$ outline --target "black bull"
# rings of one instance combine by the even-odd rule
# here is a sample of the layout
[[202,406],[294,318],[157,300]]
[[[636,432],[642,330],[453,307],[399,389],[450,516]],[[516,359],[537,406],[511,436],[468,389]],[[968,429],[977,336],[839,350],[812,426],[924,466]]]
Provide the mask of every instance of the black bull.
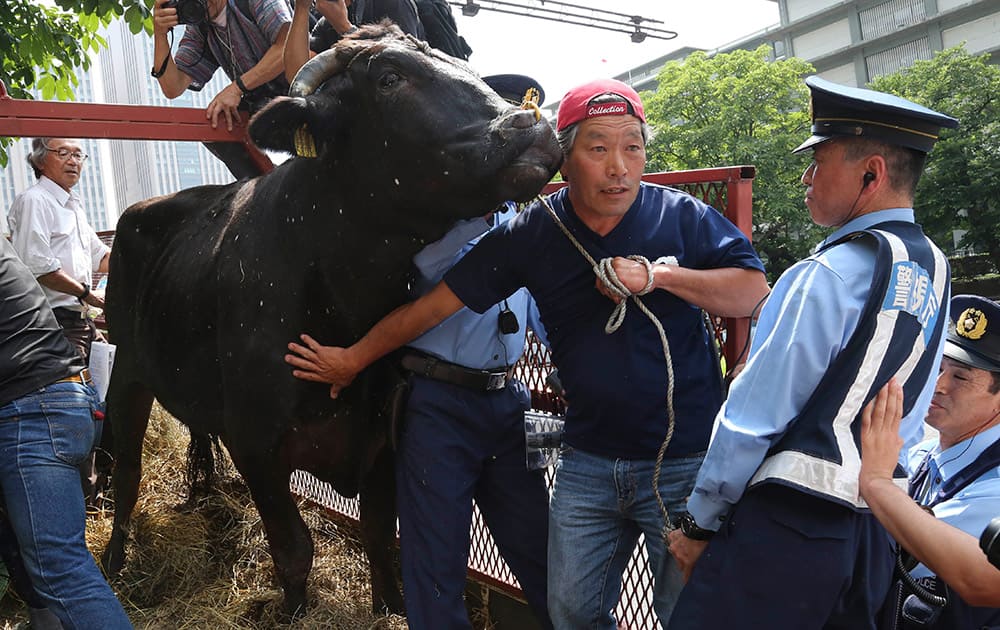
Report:
[[304,610],[313,543],[289,490],[290,473],[305,469],[347,497],[360,493],[361,532],[372,573],[373,608],[398,611],[403,606],[390,564],[395,522],[392,467],[383,402],[392,383],[388,364],[376,364],[337,400],[330,400],[327,386],[296,380],[282,359],[287,343],[306,330],[326,344],[350,345],[391,309],[406,301],[411,258],[422,246],[442,236],[454,221],[486,214],[506,199],[525,200],[538,192],[558,167],[562,156],[549,124],[530,111],[511,109],[467,67],[386,25],[377,25],[315,58],[300,72],[288,98],[278,98],[252,120],[250,133],[259,146],[293,152],[295,132],[313,139],[318,157],[293,158],[265,176],[224,186],[204,186],[135,204],[118,221],[107,294],[107,316],[113,342],[119,346],[107,403],[116,438],[114,486],[117,506],[111,540],[102,560],[109,573],[120,571],[129,519],[138,495],[142,442],[153,396],[197,436],[219,435],[250,491],[261,516],[288,613]]

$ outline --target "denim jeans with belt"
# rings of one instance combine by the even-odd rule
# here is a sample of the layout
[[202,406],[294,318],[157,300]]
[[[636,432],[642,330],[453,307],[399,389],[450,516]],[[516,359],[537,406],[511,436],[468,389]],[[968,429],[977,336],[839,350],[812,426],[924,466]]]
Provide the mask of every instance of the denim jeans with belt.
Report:
[[[663,516],[652,488],[656,460],[632,460],[603,457],[567,447],[560,452],[550,507],[548,599],[550,615],[556,630],[584,628],[602,630],[614,630],[618,627],[613,612],[619,601],[623,573],[642,532],[645,536],[645,545],[654,580],[653,607],[661,624],[665,626],[683,586],[682,573],[662,542]],[[659,479],[659,490],[671,518],[684,510],[704,454],[700,453],[689,457],[664,458]]]
[[67,629],[115,629],[132,627],[121,605],[104,578],[87,547],[85,537],[85,508],[76,465],[90,454],[96,432],[93,412],[97,396],[91,387],[77,382],[56,382],[0,407],[0,489],[28,571],[34,587]]

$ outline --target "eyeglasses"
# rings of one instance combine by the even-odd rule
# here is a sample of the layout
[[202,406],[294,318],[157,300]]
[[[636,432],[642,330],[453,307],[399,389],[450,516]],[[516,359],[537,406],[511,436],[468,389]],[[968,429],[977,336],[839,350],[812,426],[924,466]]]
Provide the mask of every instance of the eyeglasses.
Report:
[[65,148],[56,149],[52,149],[45,147],[46,151],[56,154],[61,161],[66,161],[71,157],[79,162],[83,162],[88,159],[88,155],[79,150],[71,151]]

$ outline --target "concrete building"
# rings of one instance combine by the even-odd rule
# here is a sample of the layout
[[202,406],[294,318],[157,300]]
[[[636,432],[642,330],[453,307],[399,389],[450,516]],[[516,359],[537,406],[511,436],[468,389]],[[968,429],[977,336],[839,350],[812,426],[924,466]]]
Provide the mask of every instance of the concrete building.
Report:
[[990,53],[994,63],[1000,61],[1000,0],[778,0],[782,26],[768,34],[777,57],[794,56],[810,61],[824,78],[843,84],[862,86],[877,77],[895,72],[912,64],[915,60],[932,58],[935,52],[964,43],[967,51],[972,54]]
[[[755,49],[762,44],[770,45],[773,58],[799,57],[812,63],[820,75],[832,81],[848,85],[863,86],[876,77],[893,73],[912,64],[916,59],[931,59],[935,52],[964,43],[970,54],[991,53],[993,63],[1000,63],[1000,0],[773,0],[779,5],[780,23],[720,48],[712,52],[727,52],[738,49]],[[685,58],[693,49],[680,49],[616,76],[641,91],[655,89],[658,70],[669,61]]]

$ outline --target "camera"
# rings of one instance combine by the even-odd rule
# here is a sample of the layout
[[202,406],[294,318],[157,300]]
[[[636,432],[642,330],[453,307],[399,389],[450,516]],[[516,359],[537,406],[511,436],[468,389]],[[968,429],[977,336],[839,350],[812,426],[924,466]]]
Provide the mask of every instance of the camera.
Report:
[[177,12],[177,16],[179,24],[196,24],[205,21],[208,16],[207,0],[169,0],[163,6],[167,8],[175,8]]
[[1000,568],[1000,515],[991,521],[984,530],[980,539],[980,545],[988,560],[994,567]]

